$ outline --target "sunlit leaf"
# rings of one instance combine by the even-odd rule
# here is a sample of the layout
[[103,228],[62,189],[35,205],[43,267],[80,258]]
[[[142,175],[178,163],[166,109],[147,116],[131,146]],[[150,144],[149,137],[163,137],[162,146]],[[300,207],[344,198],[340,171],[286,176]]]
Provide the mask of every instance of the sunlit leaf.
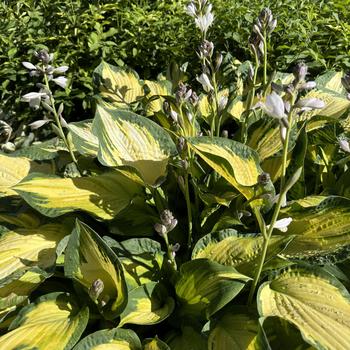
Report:
[[99,143],[98,159],[103,165],[112,167],[123,166],[131,166],[137,169],[146,184],[155,185],[159,179],[165,177],[167,172],[167,165],[170,158],[177,153],[176,147],[169,135],[162,127],[147,118],[128,111],[118,109],[110,108],[106,105],[98,105],[95,118],[93,124],[93,133],[98,137],[100,144]]
[[[122,268],[118,258],[99,235],[85,224],[77,220],[75,228],[71,235],[66,249],[65,258],[65,275],[77,281],[84,286],[90,297],[94,300],[105,317],[109,319],[115,318],[122,312],[126,305],[127,301],[127,291]],[[94,291],[94,285],[98,280],[102,285],[99,291]]]
[[126,324],[151,325],[161,322],[171,314],[175,306],[174,298],[169,297],[165,287],[157,282],[150,282],[134,289],[129,292],[128,297],[128,303],[122,314],[119,326]]
[[237,272],[234,268],[221,265],[213,261],[206,259],[196,259],[182,264],[180,268],[180,275],[175,286],[177,296],[179,301],[182,305],[182,309],[184,313],[200,316],[207,318],[223,307],[235,297],[243,288],[245,284],[250,278]]
[[0,349],[45,349],[66,350],[71,349],[78,340],[86,327],[88,320],[89,311],[87,307],[80,308],[74,298],[68,294],[64,293],[52,293],[41,297],[31,304],[23,308],[10,326],[10,331],[4,335],[0,337]]
[[104,61],[95,69],[93,76],[95,83],[99,89],[102,97],[106,98],[116,106],[122,107],[126,107],[130,104],[138,100],[144,96],[144,93],[142,85],[136,72],[130,69],[126,70],[109,64]]
[[101,175],[90,177],[68,178],[61,178],[54,176],[46,176],[42,174],[31,174],[13,188],[27,203],[44,215],[51,217],[56,217],[73,211],[82,210],[87,212],[100,218],[108,220],[113,218],[123,209],[128,205],[135,196],[142,194],[142,187],[136,184],[115,170]]
[[92,132],[92,120],[85,120],[80,122],[70,123],[68,124],[68,128],[70,132],[71,141],[75,148],[80,154],[88,156],[96,157],[98,150],[98,140],[96,136]]
[[74,348],[74,350],[140,350],[142,349],[140,340],[135,332],[131,330],[118,328],[119,329],[101,330],[90,334],[81,340]]
[[319,349],[347,349],[350,341],[350,295],[342,284],[332,276],[325,273],[320,270],[315,270],[301,267],[285,271],[271,281],[265,283],[260,287],[257,298],[259,312],[262,317],[276,316],[280,317],[292,323],[298,327],[301,332],[304,339],[309,343]]

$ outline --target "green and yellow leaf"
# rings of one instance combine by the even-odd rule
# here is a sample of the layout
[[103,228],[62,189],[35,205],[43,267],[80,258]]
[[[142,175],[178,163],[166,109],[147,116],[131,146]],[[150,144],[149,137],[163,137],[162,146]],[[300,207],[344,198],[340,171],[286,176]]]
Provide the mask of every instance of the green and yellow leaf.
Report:
[[128,303],[124,311],[120,316],[121,318],[119,326],[120,327],[126,324],[151,325],[161,322],[169,316],[173,312],[175,305],[173,298],[169,297],[165,287],[158,283],[154,282],[150,282],[131,290],[128,295]]
[[37,164],[26,158],[20,157],[13,157],[7,156],[0,154],[0,197],[15,195],[17,194],[11,187],[17,184],[31,172],[35,171],[39,171],[44,168],[44,167]]
[[129,204],[134,197],[142,194],[142,187],[136,184],[115,170],[101,175],[90,177],[68,178],[61,178],[54,176],[46,176],[42,174],[32,174],[16,185],[12,189],[18,193],[27,203],[44,215],[50,217],[56,217],[73,211],[82,210],[103,219],[108,220],[112,219]]
[[248,200],[254,196],[254,191],[253,186],[257,184],[258,176],[262,173],[262,169],[260,167],[258,154],[253,149],[238,142],[229,139],[218,137],[199,137],[195,138],[189,138],[188,142],[191,148],[210,166],[220,175],[224,177],[227,181],[241,192]]
[[258,334],[259,327],[258,320],[247,313],[239,313],[227,312],[216,322],[214,327],[209,334],[208,343],[208,349],[215,350],[224,350],[228,349],[245,350],[258,350],[263,348],[260,343],[260,340]]
[[[123,270],[118,258],[99,235],[85,224],[77,220],[75,228],[71,235],[66,249],[64,270],[66,276],[79,282],[85,289],[96,303],[105,318],[112,319],[116,317],[122,312],[126,305],[127,301],[127,290],[124,278]],[[102,289],[97,293],[93,291],[93,286],[96,281],[102,282]]]
[[285,271],[271,281],[265,283],[260,287],[257,298],[259,312],[262,317],[278,316],[296,325],[300,330],[305,341],[319,349],[348,349],[350,341],[350,296],[346,289],[340,282],[330,275],[326,274],[319,269],[310,269],[301,267]]
[[61,239],[69,233],[64,226],[57,224],[48,224],[36,228],[26,229],[17,229],[13,231],[8,231],[1,235],[0,240],[0,280],[2,280],[19,270],[27,269],[34,266],[44,270],[51,268],[55,264],[56,256],[56,248]]
[[41,297],[31,304],[23,308],[10,326],[10,331],[4,335],[0,337],[0,349],[16,349],[65,350],[71,349],[78,340],[83,332],[87,324],[89,316],[89,311],[87,307],[80,308],[71,295],[59,292],[61,293],[52,293]]
[[101,330],[91,334],[81,340],[74,348],[74,350],[142,350],[141,343],[137,335],[134,331],[125,329],[118,328],[118,329],[105,330]]
[[78,152],[83,155],[87,156],[96,157],[98,150],[98,139],[92,132],[92,120],[85,120],[80,122],[70,123],[68,124],[68,128],[70,132],[70,138],[73,145]]
[[176,293],[179,301],[182,305],[182,311],[185,313],[208,318],[217,311],[219,310],[234,298],[243,288],[245,284],[250,278],[237,272],[234,268],[221,265],[213,261],[206,259],[196,259],[183,264],[180,269],[180,275],[175,285]]
[[288,234],[295,237],[281,254],[288,258],[307,260],[321,263],[325,260],[331,259],[332,262],[346,259],[349,255],[350,223],[350,200],[342,197],[331,196],[321,201],[316,207],[315,205],[320,198],[311,199],[311,204],[314,206],[305,207],[310,201],[305,202],[301,201],[301,205],[292,204],[295,209],[291,208],[288,212],[288,216],[292,217],[292,221],[288,228]]
[[171,350],[169,346],[165,343],[156,337],[152,339],[145,339],[143,342],[143,350]]
[[109,64],[104,61],[94,70],[94,81],[100,91],[101,96],[112,102],[114,106],[121,107],[126,107],[131,103],[135,102],[141,99],[144,95],[143,85],[142,85],[136,72],[130,69],[126,70]]
[[95,118],[93,124],[93,133],[98,137],[100,144],[99,143],[98,159],[103,165],[112,167],[125,166],[132,166],[138,171],[146,184],[152,185],[156,185],[158,180],[165,177],[167,172],[167,165],[170,158],[176,154],[176,147],[170,136],[164,129],[154,122],[145,117],[140,116],[132,112],[110,108],[107,104],[102,105],[98,105]]
[[148,88],[148,92],[146,96],[150,100],[147,105],[146,110],[147,115],[152,115],[157,112],[162,111],[163,107],[164,98],[160,96],[166,96],[171,95],[172,89],[172,85],[170,81],[166,80],[157,81],[153,81],[145,80],[145,84]]
[[[235,268],[240,272],[246,275],[253,277],[261,259],[264,244],[264,240],[262,236],[258,236],[251,234],[239,234],[234,230],[229,229],[206,235],[198,241],[192,252],[192,259],[206,258],[226,266],[231,266]],[[272,236],[269,242],[266,258],[266,261],[268,261],[283,250],[291,240],[291,236]]]

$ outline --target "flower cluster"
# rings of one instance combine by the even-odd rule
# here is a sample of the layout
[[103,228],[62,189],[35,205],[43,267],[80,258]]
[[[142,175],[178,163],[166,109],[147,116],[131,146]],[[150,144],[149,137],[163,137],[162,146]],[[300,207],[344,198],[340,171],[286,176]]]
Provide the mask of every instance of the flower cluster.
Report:
[[253,30],[249,38],[250,48],[255,55],[260,58],[260,57],[264,56],[266,48],[265,49],[266,41],[266,36],[270,35],[273,32],[277,25],[277,20],[273,18],[272,11],[268,8],[264,8],[261,12],[254,25]]
[[196,1],[191,1],[187,6],[185,9],[187,14],[194,18],[195,19],[195,23],[196,25],[204,35],[205,36],[209,28],[212,24],[214,20],[214,16],[212,12],[212,5],[206,0],[198,0],[195,2]]
[[161,223],[156,223],[154,227],[156,231],[159,235],[164,236],[174,229],[176,226],[178,222],[174,217],[171,211],[167,209],[162,212],[160,217]]
[[[43,76],[48,82],[52,81],[60,87],[65,89],[67,86],[68,80],[63,74],[70,68],[67,66],[54,67],[50,64],[53,59],[53,54],[49,54],[46,50],[42,50],[34,53],[36,57],[39,61],[39,63],[35,65],[29,62],[22,62],[23,66],[29,70],[30,77],[38,77]],[[51,92],[48,86],[40,83],[36,85],[40,88],[39,92],[31,92],[23,96],[22,99],[23,102],[28,102],[30,107],[36,110],[39,108],[41,103],[44,102],[43,107],[50,106],[51,102],[50,103]]]

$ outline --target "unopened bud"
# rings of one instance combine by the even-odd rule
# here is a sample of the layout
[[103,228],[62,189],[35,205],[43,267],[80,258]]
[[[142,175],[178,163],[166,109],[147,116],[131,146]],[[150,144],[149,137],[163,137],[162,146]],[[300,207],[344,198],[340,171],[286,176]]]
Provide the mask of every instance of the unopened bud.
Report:
[[228,102],[228,97],[226,96],[221,96],[219,100],[218,106],[219,112],[222,112],[225,108]]
[[181,137],[178,139],[177,148],[178,152],[181,153],[185,152],[187,149],[187,144],[185,138]]
[[258,177],[258,181],[259,185],[263,185],[264,186],[269,183],[271,179],[270,178],[270,174],[266,172],[261,173]]
[[92,284],[89,289],[89,296],[90,296],[92,300],[96,301],[104,290],[104,284],[102,280],[100,279],[96,279]]
[[167,229],[165,225],[158,223],[157,222],[154,226],[155,231],[161,236],[163,236],[167,234]]
[[192,105],[195,106],[196,106],[199,100],[199,98],[195,91],[193,91],[189,100]]
[[222,129],[221,136],[221,137],[226,138],[228,138],[229,134],[228,135],[228,130],[224,129],[223,131]]
[[299,86],[299,90],[310,90],[315,88],[317,84],[316,83],[315,81],[310,81],[305,83],[304,83]]
[[307,65],[303,62],[301,62],[297,64],[293,71],[293,73],[295,77],[295,85],[300,82],[302,82],[305,80],[306,76],[308,73],[308,69]]
[[170,116],[174,122],[175,123],[179,122],[178,121],[178,116],[177,112],[176,112],[172,110],[170,112]]
[[213,42],[206,40],[204,40],[201,44],[199,49],[200,55],[203,58],[208,58],[212,57],[213,52],[214,48],[214,46]]
[[40,50],[40,51],[35,53],[35,56],[41,61],[45,64],[47,64],[52,60],[53,56],[51,53],[51,55],[45,50]]
[[0,119],[0,144],[7,143],[9,140],[11,136],[12,132],[12,128],[4,121],[1,121]]
[[223,55],[221,54],[217,54],[215,61],[215,69],[217,72],[220,68],[223,60]]

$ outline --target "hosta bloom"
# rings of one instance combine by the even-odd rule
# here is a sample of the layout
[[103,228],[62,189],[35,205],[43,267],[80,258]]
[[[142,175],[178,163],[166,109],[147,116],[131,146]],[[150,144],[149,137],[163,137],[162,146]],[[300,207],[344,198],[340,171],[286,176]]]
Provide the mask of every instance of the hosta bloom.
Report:
[[191,17],[195,17],[197,13],[197,9],[195,4],[192,2],[190,3],[189,3],[185,9],[187,14],[191,16]]
[[281,119],[285,117],[285,107],[283,99],[275,92],[270,93],[266,98],[265,104],[261,102],[256,105],[256,107],[261,107],[268,116],[278,119]]
[[349,141],[345,139],[341,139],[337,142],[339,142],[339,145],[341,149],[345,152],[350,153],[350,148]]
[[30,92],[22,97],[21,101],[26,102],[28,102],[30,107],[36,110],[39,108],[41,100],[43,99],[47,99],[50,97],[44,92]]
[[204,33],[206,33],[209,28],[212,24],[214,20],[214,16],[211,12],[207,12],[206,14],[199,16],[195,19],[196,26]]
[[207,74],[203,73],[198,77],[197,76],[197,81],[202,84],[203,89],[207,92],[208,92],[214,89],[211,83]]
[[[289,224],[292,222],[292,218],[290,217],[288,217],[283,219],[277,220],[273,226],[274,229],[277,229],[281,231],[282,232],[287,232]],[[271,227],[269,226],[271,225],[267,225],[267,228]]]
[[300,108],[302,112],[303,111],[309,111],[315,109],[322,109],[326,106],[325,102],[319,99],[315,98],[304,98],[306,99],[302,99],[297,102],[296,107]]
[[67,86],[68,81],[66,77],[62,76],[60,76],[51,80],[56,83],[56,84],[65,89]]

